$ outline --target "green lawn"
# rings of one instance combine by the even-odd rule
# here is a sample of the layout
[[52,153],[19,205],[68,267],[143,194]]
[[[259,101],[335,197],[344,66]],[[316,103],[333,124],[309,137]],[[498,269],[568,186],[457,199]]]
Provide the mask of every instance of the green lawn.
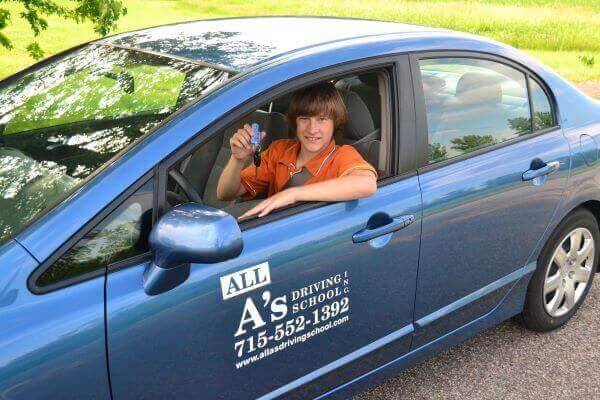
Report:
[[[19,107],[5,129],[4,134],[15,133],[32,129],[37,129],[91,119],[112,118],[119,116],[142,114],[146,112],[171,108],[175,106],[185,74],[167,66],[133,65],[128,68],[114,66],[110,72],[115,74],[112,78],[108,75],[94,74],[87,70],[74,73],[57,87],[50,88],[47,92],[35,94]],[[127,73],[135,84],[135,92],[126,93],[115,78],[118,73]]]
[[[261,15],[322,15],[367,18],[419,24],[465,31],[493,38],[512,45],[524,50],[553,68],[567,78],[575,82],[600,81],[600,0],[464,0],[460,1],[442,0],[379,1],[373,0],[330,0],[326,2],[307,0],[253,1],[239,0],[221,1],[207,0],[125,0],[129,13],[119,21],[118,32],[179,21],[223,17]],[[11,74],[35,62],[26,54],[25,47],[32,40],[32,35],[23,21],[17,19],[18,11],[16,6],[0,2],[3,6],[11,9],[15,23],[5,30],[14,42],[15,49],[10,52],[0,48],[0,78]],[[50,55],[96,37],[89,25],[79,25],[51,18],[49,31],[43,33],[40,42],[46,53]],[[579,61],[578,56],[595,57],[594,66],[586,66]]]

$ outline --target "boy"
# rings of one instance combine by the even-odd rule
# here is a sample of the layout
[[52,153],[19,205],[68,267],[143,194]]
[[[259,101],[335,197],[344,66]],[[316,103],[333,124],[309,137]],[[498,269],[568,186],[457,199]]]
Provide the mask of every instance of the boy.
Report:
[[[217,197],[221,200],[232,200],[242,196],[246,201],[266,190],[269,197],[242,215],[239,219],[257,215],[262,218],[273,210],[300,201],[341,201],[355,199],[372,195],[376,190],[376,171],[353,147],[346,145],[340,147],[336,145],[333,136],[335,131],[342,128],[346,120],[346,108],[339,93],[332,83],[321,83],[293,93],[287,117],[290,125],[296,133],[297,140],[282,139],[274,141],[266,151],[261,154],[261,162],[259,167],[252,165],[244,169],[242,168],[255,151],[255,147],[249,142],[253,133],[252,128],[247,124],[236,132],[230,140],[231,157],[220,177],[217,187]],[[261,138],[265,136],[266,132],[261,132]]]

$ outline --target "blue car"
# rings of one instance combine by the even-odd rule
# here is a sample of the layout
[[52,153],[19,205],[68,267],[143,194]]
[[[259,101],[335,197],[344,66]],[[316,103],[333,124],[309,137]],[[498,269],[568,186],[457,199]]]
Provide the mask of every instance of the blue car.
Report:
[[[211,20],[163,26],[117,35],[81,45],[23,70],[0,84],[0,399],[298,399],[345,398],[517,314],[530,330],[549,331],[566,323],[583,303],[597,268],[599,255],[600,184],[599,175],[600,103],[585,96],[545,66],[514,48],[480,37],[442,29],[355,19],[277,17]],[[295,137],[285,117],[293,91],[320,82],[333,82],[343,99],[350,118],[334,141],[354,147],[378,172],[377,191],[372,196],[344,202],[303,202],[279,209],[262,218],[238,218],[261,200],[220,201],[215,188],[230,154],[229,139],[244,124],[257,123],[267,134],[261,146],[264,152],[273,140]]]

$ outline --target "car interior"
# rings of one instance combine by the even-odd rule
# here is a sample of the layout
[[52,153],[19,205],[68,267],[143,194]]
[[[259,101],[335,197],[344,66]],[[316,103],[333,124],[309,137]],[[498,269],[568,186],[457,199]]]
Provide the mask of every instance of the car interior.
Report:
[[[197,192],[202,203],[225,211],[237,217],[257,204],[261,199],[246,201],[236,200],[232,202],[219,201],[216,196],[216,187],[220,176],[231,155],[229,140],[239,128],[245,124],[258,123],[267,134],[261,145],[263,152],[276,139],[294,138],[295,133],[290,131],[285,114],[288,108],[292,94],[288,93],[264,105],[225,129],[195,150],[175,166],[176,171],[170,171],[167,192],[167,200],[169,207],[191,200],[188,192]],[[337,145],[350,145],[356,148],[363,158],[373,165],[378,172],[378,180],[390,174],[388,151],[390,140],[390,125],[388,107],[388,102],[381,100],[388,97],[388,74],[382,70],[344,76],[332,80],[339,91],[347,108],[348,120],[342,132],[335,134],[334,138]],[[191,185],[193,190],[185,190],[182,186]]]
[[445,72],[427,73],[422,75],[427,110],[429,131],[434,143],[440,135],[449,138],[462,137],[469,134],[485,135],[490,134],[496,137],[511,138],[515,133],[522,134],[527,132],[515,132],[516,128],[510,127],[509,122],[529,115],[529,107],[526,88],[520,86],[513,80],[505,78],[498,74],[493,75],[476,72],[469,72],[461,74]]

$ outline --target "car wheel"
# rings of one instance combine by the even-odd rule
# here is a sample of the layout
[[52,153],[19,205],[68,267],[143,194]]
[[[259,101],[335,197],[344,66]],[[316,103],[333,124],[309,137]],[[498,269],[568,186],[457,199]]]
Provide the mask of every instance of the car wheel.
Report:
[[574,315],[583,302],[591,286],[598,261],[600,232],[594,215],[589,210],[581,209],[574,212],[562,221],[550,237],[538,259],[538,265],[527,290],[524,308],[521,319],[526,328],[537,331],[550,331],[563,325]]

